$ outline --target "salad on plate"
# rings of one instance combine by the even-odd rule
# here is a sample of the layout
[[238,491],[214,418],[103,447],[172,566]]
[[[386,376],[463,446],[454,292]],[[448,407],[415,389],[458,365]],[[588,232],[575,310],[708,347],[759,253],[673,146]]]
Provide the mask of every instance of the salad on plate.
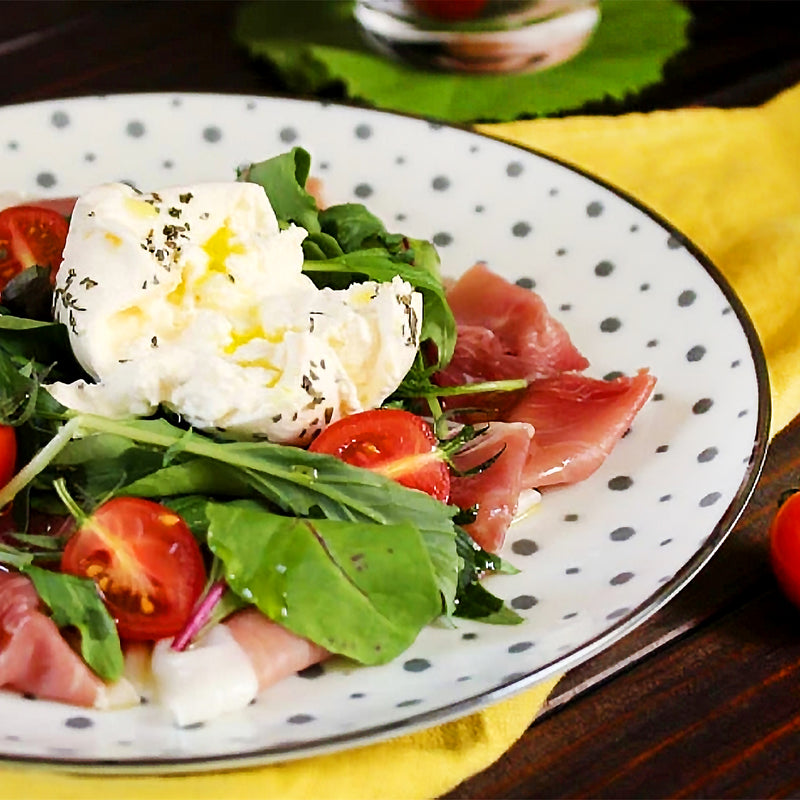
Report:
[[91,708],[124,708],[152,695],[184,727],[245,706],[264,688],[329,657],[372,666],[394,660],[429,625],[458,625],[459,617],[512,625],[520,618],[481,583],[488,576],[516,571],[500,553],[508,526],[549,487],[581,481],[598,468],[650,395],[656,379],[647,371],[603,381],[584,374],[589,364],[538,295],[476,264],[455,282],[443,280],[433,244],[391,231],[361,203],[325,205],[312,177],[309,153],[298,148],[237,170],[236,180],[142,192],[123,183],[97,185],[75,200],[41,202],[8,198],[0,222],[0,688]]

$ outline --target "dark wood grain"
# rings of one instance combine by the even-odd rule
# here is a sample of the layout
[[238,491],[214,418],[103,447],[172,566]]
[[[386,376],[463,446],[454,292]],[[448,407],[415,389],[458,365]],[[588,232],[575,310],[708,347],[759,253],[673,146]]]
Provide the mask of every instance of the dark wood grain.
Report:
[[759,484],[747,509],[714,558],[684,590],[648,622],[597,657],[570,672],[556,688],[541,715],[516,746],[488,770],[452,791],[446,798],[513,797],[743,797],[798,796],[800,772],[793,768],[800,749],[800,705],[795,700],[800,674],[800,614],[780,595],[768,564],[768,526],[783,490],[800,485],[800,423],[796,422],[773,440]]
[[[493,766],[448,793],[447,798],[666,797],[800,797],[800,701],[800,615],[778,594],[767,560],[767,528],[782,490],[800,482],[800,424],[796,423],[775,439],[751,503],[720,550],[694,581],[650,620],[608,650],[570,672],[555,689],[542,714],[520,741]],[[0,2],[0,105],[94,93],[146,91],[198,91],[279,94],[285,90],[279,77],[262,63],[251,60],[232,40],[231,32],[238,3],[229,2]],[[622,101],[592,103],[580,110],[584,113],[624,113],[699,104],[725,106],[758,104],[800,80],[800,27],[795,24],[798,2],[701,0],[687,3],[693,14],[689,46],[667,64],[662,82]]]

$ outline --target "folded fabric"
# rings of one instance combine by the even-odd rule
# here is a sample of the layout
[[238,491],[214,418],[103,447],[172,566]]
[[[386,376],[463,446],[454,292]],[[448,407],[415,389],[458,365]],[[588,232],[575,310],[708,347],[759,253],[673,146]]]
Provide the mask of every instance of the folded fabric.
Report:
[[[800,85],[756,109],[688,109],[607,118],[583,117],[519,122],[480,127],[481,131],[557,156],[605,179],[659,212],[706,253],[728,279],[750,312],[765,349],[771,378],[774,407],[772,433],[786,425],[800,408],[800,327],[795,321],[800,302],[800,282],[796,278],[800,238],[800,185],[795,172],[800,159]],[[11,767],[0,771],[0,796],[12,798],[137,798],[276,798],[428,798],[440,795],[491,764],[525,732],[555,683],[554,679],[471,716],[407,736],[345,752],[276,765],[209,774],[178,776],[103,777]]]
[[208,800],[226,798],[246,800],[408,800],[438,796],[495,761],[527,728],[557,681],[551,679],[518,696],[478,713],[417,733],[353,750],[267,766],[203,774],[157,776],[151,775],[115,777],[9,768],[0,770],[0,797],[29,800],[85,800],[113,798],[117,800]]

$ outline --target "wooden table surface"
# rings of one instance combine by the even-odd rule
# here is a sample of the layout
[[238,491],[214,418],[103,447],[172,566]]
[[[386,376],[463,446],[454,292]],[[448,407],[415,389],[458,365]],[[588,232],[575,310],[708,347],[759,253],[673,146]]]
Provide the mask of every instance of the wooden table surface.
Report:
[[[518,743],[493,766],[454,789],[447,798],[654,797],[800,797],[800,615],[778,592],[767,562],[767,528],[781,491],[800,482],[800,423],[794,423],[774,440],[753,498],[723,546],[696,579],[651,620],[605,652],[572,671],[560,682],[540,717]],[[283,92],[278,77],[237,49],[229,35],[237,4],[229,2],[0,2],[0,105],[84,94],[141,91],[212,91],[274,94]],[[729,106],[757,104],[800,80],[800,29],[795,23],[796,2],[704,2],[688,3],[694,13],[690,47],[668,64],[663,82],[622,103],[588,105],[585,113],[619,113],[698,104]]]

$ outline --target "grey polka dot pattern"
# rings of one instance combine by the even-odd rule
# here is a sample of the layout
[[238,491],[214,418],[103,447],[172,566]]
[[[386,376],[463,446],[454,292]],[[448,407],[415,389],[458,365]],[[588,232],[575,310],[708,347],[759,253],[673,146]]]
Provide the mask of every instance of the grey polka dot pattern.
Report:
[[36,182],[39,187],[46,189],[48,189],[56,185],[57,180],[54,174],[50,172],[41,172],[36,177]]
[[709,411],[713,405],[713,398],[701,398],[694,403],[692,407],[693,414],[703,414]]
[[69,115],[64,111],[59,110],[52,113],[51,121],[54,127],[59,128],[66,128],[69,124]]
[[595,274],[599,277],[606,277],[610,275],[613,271],[614,267],[613,263],[607,260],[598,262],[594,269]]
[[615,529],[609,534],[609,538],[613,541],[626,541],[635,535],[635,531],[632,527],[626,526],[622,526]]
[[616,476],[608,481],[608,488],[614,491],[624,491],[630,488],[633,484],[633,479],[629,476],[622,475],[620,476]]
[[689,362],[697,362],[701,360],[705,355],[707,349],[702,345],[695,345],[687,351],[686,357]]
[[138,120],[133,120],[128,122],[125,129],[128,136],[135,138],[140,138],[144,136],[146,129],[144,124]]
[[537,598],[531,595],[521,595],[511,599],[511,607],[517,610],[526,610],[531,608],[538,603]]
[[521,238],[528,236],[532,229],[530,224],[524,221],[520,221],[515,223],[512,227],[511,231],[513,236]]
[[202,136],[206,142],[213,143],[219,142],[222,138],[222,130],[217,126],[209,126],[203,129]]
[[697,458],[698,462],[704,463],[713,460],[718,454],[718,448],[712,446],[705,449],[698,454]]
[[618,574],[611,578],[610,583],[613,586],[617,586],[622,585],[626,583],[631,580],[635,575],[631,572],[623,572]]
[[93,727],[93,721],[89,718],[82,716],[73,716],[75,717],[70,717],[65,720],[65,726],[69,728],[78,729],[83,729]]
[[299,146],[311,152],[312,174],[322,178],[329,203],[362,202],[396,232],[435,241],[445,277],[456,276],[480,259],[520,288],[538,292],[590,361],[586,374],[613,380],[649,368],[658,380],[653,394],[600,467],[579,484],[543,490],[540,502],[510,528],[501,555],[517,572],[493,576],[489,585],[522,620],[518,625],[489,625],[456,617],[451,624],[427,627],[408,650],[388,664],[364,669],[335,657],[301,671],[233,716],[176,732],[173,722],[154,700],[120,714],[70,708],[0,692],[0,754],[60,762],[72,759],[140,766],[143,762],[187,769],[205,757],[278,761],[322,746],[334,749],[365,744],[366,729],[401,733],[406,725],[430,724],[466,702],[494,703],[499,686],[535,680],[545,665],[585,659],[590,641],[618,639],[635,625],[634,611],[663,599],[720,542],[764,455],[766,390],[752,329],[736,299],[713,268],[698,257],[683,235],[595,181],[534,153],[460,129],[333,103],[251,97],[171,94],[58,100],[0,109],[2,188],[50,197],[79,193],[93,183],[123,178],[144,190],[205,180],[232,180],[237,166]]
[[512,551],[516,554],[526,556],[534,554],[538,551],[538,546],[534,541],[527,539],[520,539],[512,543]]
[[597,201],[593,201],[587,205],[586,210],[586,215],[593,218],[598,217],[602,214],[604,209],[602,203]]

